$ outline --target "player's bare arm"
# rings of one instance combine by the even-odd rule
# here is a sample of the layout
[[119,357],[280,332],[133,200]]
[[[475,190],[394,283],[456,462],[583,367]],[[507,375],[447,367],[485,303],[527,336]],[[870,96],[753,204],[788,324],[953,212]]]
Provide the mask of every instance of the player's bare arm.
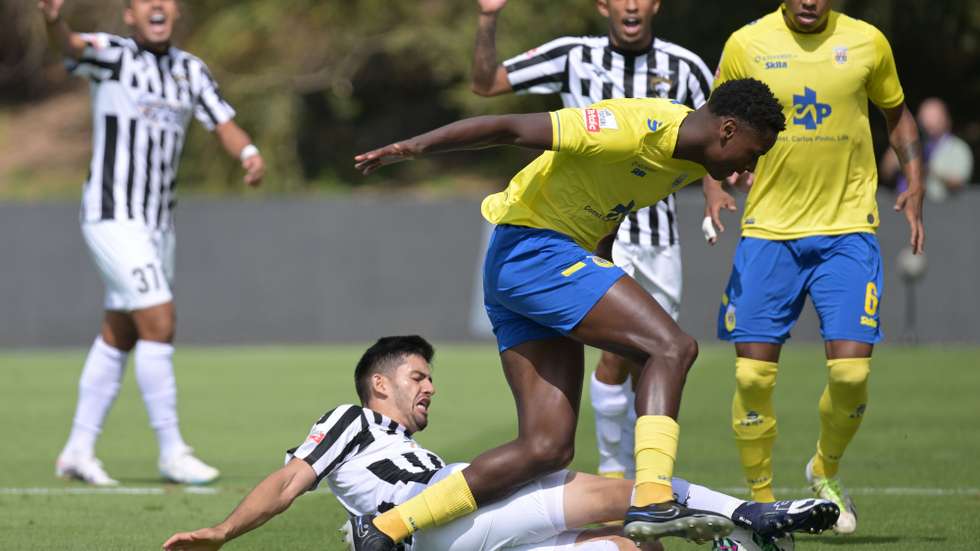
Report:
[[507,77],[507,72],[503,65],[498,63],[495,40],[497,18],[499,13],[506,4],[507,0],[478,0],[480,9],[474,54],[471,89],[475,93],[482,96],[494,96],[510,92],[512,88]]
[[232,157],[240,160],[243,168],[246,172],[243,180],[247,185],[255,187],[260,185],[265,172],[264,160],[258,150],[252,143],[250,136],[233,121],[228,121],[217,126],[215,132],[219,140],[226,151]]
[[299,459],[293,459],[287,465],[271,474],[256,486],[224,521],[213,527],[174,534],[163,545],[163,549],[170,551],[208,551],[217,550],[229,541],[258,527],[287,509],[297,497],[306,492],[315,482],[317,476],[309,464]]
[[484,148],[503,145],[512,145],[541,150],[552,149],[552,126],[550,114],[546,113],[514,114],[468,118],[441,127],[421,135],[391,144],[375,150],[355,156],[355,167],[366,175],[383,166],[435,153]]
[[87,45],[86,41],[79,34],[72,31],[61,17],[61,9],[65,0],[38,0],[38,8],[44,18],[48,35],[54,39],[62,53],[76,59],[80,58]]
[[910,227],[910,244],[915,254],[923,253],[925,235],[922,214],[924,190],[922,175],[921,147],[917,125],[913,116],[904,103],[898,106],[881,110],[886,119],[890,144],[908,181],[908,189],[899,195],[894,206],[895,211],[903,211]]

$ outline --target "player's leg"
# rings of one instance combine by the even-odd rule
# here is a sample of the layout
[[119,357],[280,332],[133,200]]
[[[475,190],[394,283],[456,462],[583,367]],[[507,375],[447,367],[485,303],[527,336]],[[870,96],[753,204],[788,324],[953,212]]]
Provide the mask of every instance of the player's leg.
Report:
[[856,528],[856,510],[837,478],[840,460],[859,428],[867,406],[872,347],[881,339],[879,305],[883,289],[880,253],[877,240],[873,234],[858,233],[831,237],[813,238],[821,254],[822,261],[816,271],[810,289],[811,298],[820,317],[827,358],[828,382],[819,403],[821,427],[816,453],[807,466],[806,475],[819,496],[836,501],[843,510],[835,529],[840,533],[852,533]]
[[708,539],[726,529],[727,520],[715,514],[688,509],[673,502],[671,480],[679,433],[679,428],[675,420],[679,409],[681,394],[686,376],[697,355],[697,342],[684,332],[656,301],[631,278],[624,277],[617,280],[571,332],[572,336],[589,345],[616,352],[645,365],[637,383],[636,398],[635,456],[637,472],[633,503],[624,523],[625,534],[637,540],[644,541],[670,535],[696,539]]
[[176,317],[172,292],[174,274],[175,236],[172,229],[163,231],[146,229],[138,234],[154,252],[153,258],[133,272],[139,281],[140,295],[133,298],[134,309],[132,315],[139,337],[135,350],[135,373],[151,426],[155,432],[159,448],[158,468],[165,478],[178,483],[203,484],[211,482],[219,476],[218,470],[204,463],[195,457],[181,435],[177,412],[177,389],[173,363]]
[[736,249],[732,272],[722,298],[718,319],[718,337],[735,343],[736,356],[735,375],[736,388],[732,404],[732,424],[743,470],[754,500],[764,502],[776,501],[773,492],[772,451],[777,432],[772,396],[775,385],[781,348],[805,303],[805,285],[808,267],[802,263],[793,242],[743,238]]
[[95,457],[95,445],[107,415],[120,389],[127,357],[136,342],[136,331],[128,312],[106,311],[100,332],[88,353],[79,382],[77,403],[69,438],[57,461],[55,474],[61,477],[76,478],[95,485],[114,485],[118,483],[105,472]]

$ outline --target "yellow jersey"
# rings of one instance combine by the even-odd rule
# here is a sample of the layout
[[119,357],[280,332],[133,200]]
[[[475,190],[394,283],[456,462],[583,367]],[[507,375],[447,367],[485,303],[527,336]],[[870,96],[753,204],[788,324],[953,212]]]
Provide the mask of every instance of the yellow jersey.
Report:
[[784,22],[782,8],[744,27],[732,34],[725,45],[714,86],[736,78],[753,77],[766,83],[784,107],[788,128],[778,136],[775,146],[758,161],[755,180],[748,197],[742,220],[743,236],[777,240],[858,232],[873,232],[879,221],[876,201],[877,173],[868,116],[868,99],[881,108],[897,107],[905,101],[890,45],[881,32],[868,23],[831,11],[825,31],[812,34],[795,33]]
[[551,151],[546,151],[514,176],[505,190],[486,197],[482,203],[481,212],[488,222],[554,230],[570,237],[587,250],[593,250],[601,239],[613,231],[626,216],[641,208],[652,205],[684,186],[701,178],[706,172],[701,165],[673,157],[681,123],[692,109],[667,99],[626,98],[601,101],[587,108],[568,108],[550,113],[553,134]]

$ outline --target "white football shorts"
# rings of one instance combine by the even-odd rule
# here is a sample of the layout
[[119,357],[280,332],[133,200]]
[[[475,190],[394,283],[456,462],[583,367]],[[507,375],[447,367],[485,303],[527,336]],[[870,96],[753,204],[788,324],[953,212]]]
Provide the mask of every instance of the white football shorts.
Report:
[[114,311],[133,311],[173,301],[172,289],[173,283],[176,236],[172,227],[163,231],[147,227],[143,223],[127,220],[107,220],[94,222],[82,222],[81,229],[84,240],[106,287],[104,309]]
[[613,242],[613,262],[637,281],[661,306],[675,321],[678,320],[682,288],[682,267],[680,245],[676,244],[668,246],[649,246],[630,243],[624,243],[617,239]]
[[[558,549],[569,541],[574,542],[576,535],[566,532],[564,510],[564,487],[569,471],[562,470],[543,477],[526,485],[509,497],[479,509],[475,513],[455,520],[447,524],[415,533],[412,549],[418,551],[472,551],[520,550],[525,551]],[[445,467],[434,475],[429,484],[436,483],[455,471],[464,468],[467,464],[453,464]]]

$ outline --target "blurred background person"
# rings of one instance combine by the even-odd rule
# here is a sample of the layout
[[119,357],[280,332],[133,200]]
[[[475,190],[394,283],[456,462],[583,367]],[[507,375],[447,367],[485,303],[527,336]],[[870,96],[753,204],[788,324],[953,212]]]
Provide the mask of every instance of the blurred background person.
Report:
[[[924,139],[922,144],[926,197],[931,201],[940,202],[965,189],[970,182],[973,166],[973,154],[968,144],[952,133],[953,124],[945,102],[938,98],[932,96],[921,103],[917,113],[917,121]],[[894,180],[896,193],[904,193],[908,188],[908,180],[900,170],[897,156],[892,149],[888,149],[883,158],[879,169],[881,178],[886,181]]]

